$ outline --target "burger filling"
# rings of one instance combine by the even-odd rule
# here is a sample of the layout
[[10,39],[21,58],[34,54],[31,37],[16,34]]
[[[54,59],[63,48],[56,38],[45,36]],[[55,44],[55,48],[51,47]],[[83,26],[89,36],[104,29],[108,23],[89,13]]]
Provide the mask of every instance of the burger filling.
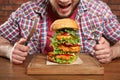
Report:
[[62,54],[60,55],[55,55],[49,56],[53,59],[52,60],[58,63],[66,63],[70,64],[71,63],[75,60],[76,60],[77,56],[74,54],[75,55],[66,54]]
[[75,30],[73,29],[68,29],[64,28],[64,29],[57,30],[55,34],[53,36],[51,40],[52,40],[51,46],[52,45],[54,49],[54,53],[57,54],[61,54],[65,52],[65,53],[78,52],[80,48],[77,47],[81,45],[79,45],[80,41],[79,36],[77,35]]
[[[76,58],[76,56],[66,56],[66,57],[64,56],[60,58],[56,57],[53,59],[55,59],[57,63],[69,63],[69,64],[73,62]],[[66,59],[63,58],[65,57]]]

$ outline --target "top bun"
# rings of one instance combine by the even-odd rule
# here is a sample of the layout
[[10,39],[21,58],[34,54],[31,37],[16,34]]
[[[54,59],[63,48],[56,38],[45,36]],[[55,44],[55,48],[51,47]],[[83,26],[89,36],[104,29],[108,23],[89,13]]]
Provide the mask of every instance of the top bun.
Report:
[[55,31],[59,29],[67,28],[71,28],[75,30],[76,30],[80,29],[78,27],[77,21],[76,23],[73,19],[67,18],[63,18],[65,19],[59,19],[54,21],[51,25],[51,29],[49,30]]

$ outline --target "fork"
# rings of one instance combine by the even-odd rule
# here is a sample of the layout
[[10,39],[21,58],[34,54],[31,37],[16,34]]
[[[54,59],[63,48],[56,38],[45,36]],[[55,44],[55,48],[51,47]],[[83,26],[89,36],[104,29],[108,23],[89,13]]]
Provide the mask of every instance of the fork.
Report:
[[98,36],[96,32],[97,32],[97,31],[94,25],[92,24],[90,24],[90,25],[92,32],[93,37],[94,35],[94,39],[96,43],[97,45],[98,43]]

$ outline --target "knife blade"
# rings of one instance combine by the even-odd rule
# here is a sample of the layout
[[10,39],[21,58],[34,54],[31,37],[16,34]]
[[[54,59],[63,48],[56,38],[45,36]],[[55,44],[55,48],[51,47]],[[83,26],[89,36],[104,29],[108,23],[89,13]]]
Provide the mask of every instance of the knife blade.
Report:
[[35,19],[35,22],[27,38],[25,45],[29,44],[28,43],[28,40],[29,42],[34,33],[36,29],[37,25],[37,19]]

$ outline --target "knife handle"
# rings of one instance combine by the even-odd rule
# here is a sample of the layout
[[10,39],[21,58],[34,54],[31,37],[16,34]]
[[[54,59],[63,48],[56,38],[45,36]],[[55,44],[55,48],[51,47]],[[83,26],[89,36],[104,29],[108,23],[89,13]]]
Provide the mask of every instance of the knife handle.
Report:
[[98,40],[95,40],[96,44],[99,44]]

